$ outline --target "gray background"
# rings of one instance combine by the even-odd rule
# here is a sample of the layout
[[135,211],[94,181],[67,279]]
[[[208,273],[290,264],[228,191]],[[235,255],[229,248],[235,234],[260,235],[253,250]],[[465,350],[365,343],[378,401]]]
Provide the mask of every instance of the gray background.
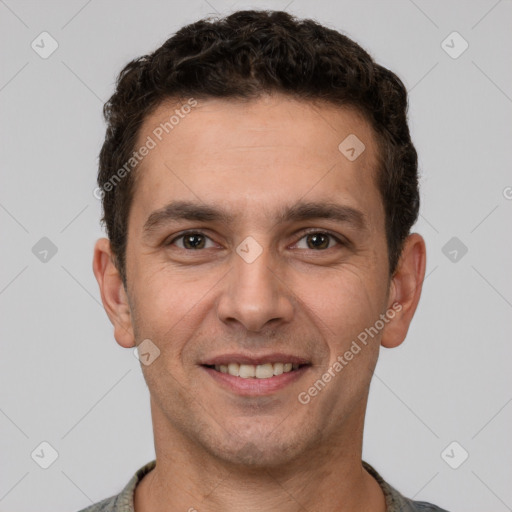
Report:
[[[421,218],[414,229],[426,238],[428,249],[427,276],[420,305],[405,343],[397,349],[383,350],[372,386],[365,433],[364,456],[389,482],[410,497],[433,502],[455,512],[512,510],[512,387],[510,327],[512,314],[512,176],[511,1],[295,1],[256,2],[211,0],[163,1],[80,0],[47,2],[0,0],[0,39],[2,55],[0,78],[1,137],[2,142],[0,204],[3,258],[0,268],[1,347],[0,370],[0,511],[72,512],[120,491],[138,468],[154,457],[148,392],[136,357],[116,344],[91,268],[93,244],[103,234],[99,224],[100,204],[93,196],[98,154],[104,133],[101,106],[113,91],[115,76],[129,59],[154,50],[182,25],[207,15],[249,7],[283,9],[302,17],[312,17],[351,36],[380,62],[398,73],[410,91],[410,126],[420,156],[422,196]],[[30,46],[46,30],[60,45],[52,55],[43,60]],[[49,238],[58,250],[41,261],[43,245],[34,247],[43,236]],[[44,440],[58,452],[58,459],[46,470],[38,465],[51,455]],[[458,53],[463,47],[462,39],[446,38],[456,30],[470,46],[456,59],[444,50]],[[465,449],[470,455],[456,470],[449,466],[461,463]],[[462,243],[469,249],[463,256]]]

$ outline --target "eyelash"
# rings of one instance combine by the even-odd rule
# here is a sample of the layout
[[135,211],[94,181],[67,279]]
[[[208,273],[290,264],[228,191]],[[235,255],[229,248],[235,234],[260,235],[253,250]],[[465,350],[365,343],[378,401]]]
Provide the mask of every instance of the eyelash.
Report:
[[[297,243],[309,235],[314,234],[319,234],[326,235],[337,242],[341,247],[348,244],[342,240],[337,236],[329,232],[324,230],[312,229],[312,230],[305,232],[299,239]],[[210,237],[201,231],[197,231],[191,230],[182,233],[163,245],[169,246],[172,245],[177,241],[189,235],[200,235],[212,241]],[[179,249],[191,252],[200,251],[205,249],[200,249],[196,250],[179,247]],[[325,251],[334,248],[329,246],[327,249],[320,249],[316,251],[313,249],[306,249],[312,251],[319,252]]]

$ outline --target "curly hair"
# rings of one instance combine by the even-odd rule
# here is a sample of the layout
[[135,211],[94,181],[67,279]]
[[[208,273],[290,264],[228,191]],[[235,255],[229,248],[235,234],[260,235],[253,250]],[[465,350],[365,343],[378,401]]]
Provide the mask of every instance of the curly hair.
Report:
[[329,104],[354,107],[373,127],[378,149],[378,164],[377,185],[383,200],[390,276],[395,272],[405,240],[418,217],[419,201],[417,154],[411,141],[407,120],[407,92],[401,80],[391,71],[374,62],[371,56],[355,42],[338,32],[309,19],[301,20],[283,11],[237,11],[225,18],[207,18],[183,27],[154,52],[130,61],[119,74],[114,93],[103,107],[107,128],[99,160],[98,185],[101,191],[103,211],[102,222],[106,227],[116,265],[126,287],[126,253],[128,222],[136,174],[132,171],[112,187],[112,178],[131,157],[143,122],[164,100],[192,96],[196,98],[255,99],[265,93],[281,93],[303,101],[323,101]]

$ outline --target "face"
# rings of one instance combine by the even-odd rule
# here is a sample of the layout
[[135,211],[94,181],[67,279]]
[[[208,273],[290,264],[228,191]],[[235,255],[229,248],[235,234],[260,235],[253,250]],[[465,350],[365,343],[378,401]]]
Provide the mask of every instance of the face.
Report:
[[[161,353],[150,365],[141,365],[150,391],[155,431],[233,463],[278,465],[313,452],[362,428],[371,374],[377,359],[380,338],[389,321],[363,344],[361,334],[374,325],[391,306],[383,205],[376,183],[377,149],[370,126],[353,110],[299,102],[280,95],[243,103],[219,100],[201,100],[166,133],[156,130],[180,105],[162,104],[145,122],[139,135],[140,146],[151,137],[156,143],[140,165],[129,221],[126,261],[128,299],[135,344],[148,339]],[[350,149],[343,154],[337,146],[352,133],[366,146],[354,161]]]

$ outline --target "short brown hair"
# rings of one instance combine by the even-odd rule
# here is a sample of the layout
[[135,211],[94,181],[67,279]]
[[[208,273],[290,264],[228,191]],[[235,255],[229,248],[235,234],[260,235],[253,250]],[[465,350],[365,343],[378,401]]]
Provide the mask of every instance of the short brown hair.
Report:
[[419,204],[417,153],[411,141],[407,120],[407,92],[401,80],[392,72],[376,63],[368,53],[348,37],[308,19],[300,20],[284,11],[239,11],[221,19],[209,18],[185,26],[153,53],[138,58],[127,64],[118,77],[115,92],[104,107],[107,130],[99,161],[98,186],[102,190],[103,218],[117,267],[126,287],[126,253],[128,222],[134,187],[134,173],[129,173],[114,186],[104,187],[131,157],[142,123],[164,100],[178,97],[252,99],[266,93],[278,92],[306,101],[323,101],[336,105],[354,107],[363,114],[374,130],[379,149],[378,187],[383,200],[390,276],[395,271],[405,239],[418,216]]

